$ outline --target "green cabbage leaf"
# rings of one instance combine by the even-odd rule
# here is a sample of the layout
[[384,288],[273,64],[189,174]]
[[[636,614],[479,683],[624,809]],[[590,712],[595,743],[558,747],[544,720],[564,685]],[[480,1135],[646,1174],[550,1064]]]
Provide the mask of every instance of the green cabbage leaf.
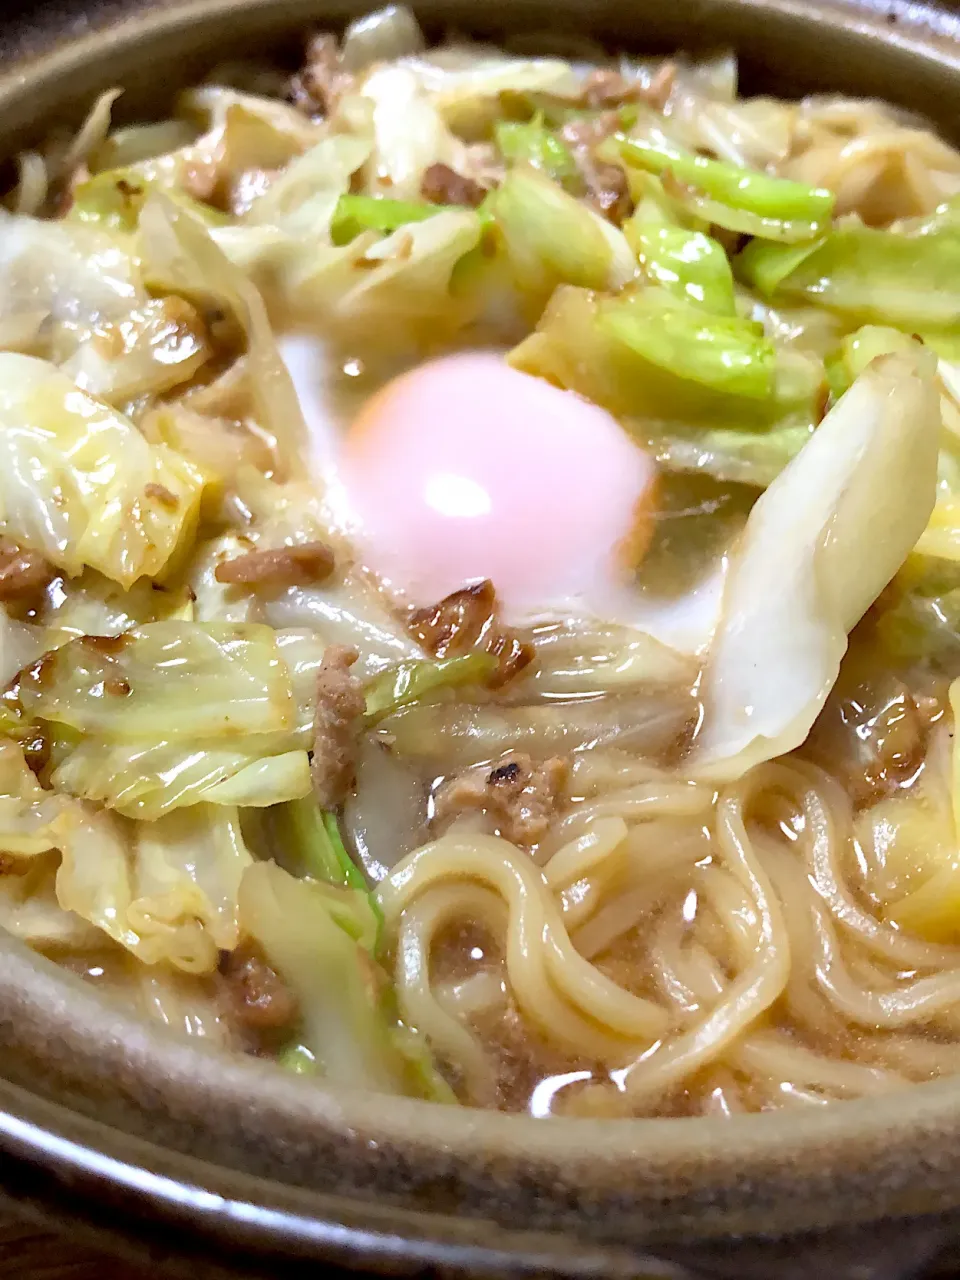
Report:
[[196,466],[164,445],[150,445],[126,417],[78,388],[66,374],[40,359],[0,352],[0,520],[10,536],[41,552],[52,563],[73,577],[89,566],[127,588],[143,576],[160,577],[193,543],[205,480]]

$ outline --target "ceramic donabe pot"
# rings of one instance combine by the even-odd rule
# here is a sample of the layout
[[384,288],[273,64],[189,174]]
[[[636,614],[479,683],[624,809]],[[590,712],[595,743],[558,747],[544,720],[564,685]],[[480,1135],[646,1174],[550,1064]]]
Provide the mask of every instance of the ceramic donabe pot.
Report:
[[[10,940],[0,939],[0,1184],[9,1200],[68,1229],[189,1274],[317,1275],[319,1262],[399,1274],[717,1277],[787,1280],[821,1274],[835,1280],[893,1280],[913,1275],[960,1234],[960,1077],[807,1114],[751,1115],[731,1120],[541,1121],[327,1089],[259,1063],[187,1045],[137,1021],[89,987]],[[745,87],[787,96],[819,89],[878,95],[927,114],[948,134],[960,134],[960,19],[948,5],[879,0],[492,0],[422,0],[416,11],[428,29],[451,25],[486,38],[521,29],[584,31],[614,43],[651,50],[734,45],[741,57]],[[99,90],[122,83],[127,117],[162,114],[176,89],[224,59],[273,46],[288,58],[307,26],[343,22],[361,7],[336,0],[208,0],[38,6],[8,1],[3,10],[0,147],[9,156],[62,116],[75,117]]]

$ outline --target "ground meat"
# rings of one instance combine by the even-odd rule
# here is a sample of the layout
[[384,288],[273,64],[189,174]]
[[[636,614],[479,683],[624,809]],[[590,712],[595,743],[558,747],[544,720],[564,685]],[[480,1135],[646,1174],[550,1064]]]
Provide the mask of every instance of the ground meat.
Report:
[[38,728],[27,738],[20,741],[20,745],[26,764],[38,778],[42,775],[49,762],[52,750],[52,742],[44,730]]
[[621,167],[596,160],[595,149],[604,139],[622,127],[618,111],[603,111],[591,118],[572,120],[563,126],[560,134],[569,147],[580,172],[587,190],[587,199],[597,211],[618,225],[631,213],[632,206],[625,172]]
[[561,137],[574,153],[583,148],[591,150],[601,142],[621,128],[620,112],[614,110],[600,111],[593,115],[573,118],[562,125],[560,132]]
[[646,86],[636,79],[626,77],[611,67],[594,70],[585,78],[582,89],[583,99],[587,106],[596,108],[620,105],[629,102],[642,102],[661,110],[670,95],[676,78],[677,68],[673,62],[664,62]]
[[592,162],[584,174],[587,187],[587,199],[596,211],[618,226],[629,216],[633,208],[625,173],[620,167],[600,162]]
[[439,658],[458,656],[477,650],[489,652],[498,658],[499,664],[495,679],[490,682],[493,687],[500,687],[531,662],[534,656],[533,646],[522,641],[499,623],[496,593],[492,583],[487,580],[450,594],[433,607],[412,611],[407,625],[411,635],[432,655]]
[[295,995],[278,974],[266,961],[254,943],[245,940],[234,951],[222,953],[220,969],[228,1016],[231,1022],[242,1031],[258,1034],[293,1027],[298,1017],[299,1011]]
[[258,550],[223,562],[216,567],[215,576],[218,583],[279,588],[321,581],[328,577],[334,568],[334,555],[326,544],[318,541],[271,549]]
[[672,92],[677,76],[677,65],[672,62],[664,62],[653,77],[644,94],[644,100],[650,105],[659,110],[664,108]]
[[6,543],[0,545],[0,601],[24,600],[37,595],[53,579],[56,571],[42,556],[32,551],[20,549],[16,544]]
[[425,171],[421,186],[421,195],[427,201],[437,204],[446,204],[476,207],[482,202],[487,193],[485,188],[471,178],[461,175],[445,164],[437,163],[432,165]]
[[493,769],[469,770],[445,782],[435,796],[435,820],[445,822],[466,811],[485,810],[493,817],[502,836],[513,843],[529,846],[539,843],[548,832],[564,795],[570,772],[569,760],[554,757],[535,765],[528,755],[511,751],[501,758]]
[[169,511],[177,511],[179,504],[179,500],[176,495],[164,485],[154,482],[148,482],[144,487],[144,493],[147,498],[154,499]]
[[414,611],[410,616],[409,629],[416,640],[435,657],[443,658],[477,646],[493,619],[496,608],[496,594],[491,580],[486,580],[452,593],[433,606]]
[[318,114],[328,115],[333,111],[339,100],[351,88],[354,77],[343,68],[339,42],[336,36],[328,32],[321,32],[309,38],[305,53],[305,64],[299,73],[291,81],[288,95],[295,106],[309,117]]
[[355,782],[358,722],[365,709],[365,699],[361,683],[349,670],[358,657],[358,650],[334,644],[325,651],[317,676],[312,769],[315,791],[322,808],[332,809],[340,805]]

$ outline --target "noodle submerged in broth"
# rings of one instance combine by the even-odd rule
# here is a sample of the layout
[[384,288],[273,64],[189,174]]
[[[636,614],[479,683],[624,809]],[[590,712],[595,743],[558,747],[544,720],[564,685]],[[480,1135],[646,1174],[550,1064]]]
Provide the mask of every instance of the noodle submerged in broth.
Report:
[[921,123],[878,101],[738,97],[735,59],[610,59],[586,46],[551,56],[452,42],[428,49],[411,12],[392,6],[335,35],[312,35],[297,76],[247,64],[219,68],[161,123],[114,125],[119,91],[100,97],[79,131],[56,132],[19,159],[19,181],[0,214],[0,921],[13,935],[178,1034],[274,1059],[286,1070],[341,1085],[547,1116],[727,1115],[866,1097],[960,1070],[960,429],[960,155]]

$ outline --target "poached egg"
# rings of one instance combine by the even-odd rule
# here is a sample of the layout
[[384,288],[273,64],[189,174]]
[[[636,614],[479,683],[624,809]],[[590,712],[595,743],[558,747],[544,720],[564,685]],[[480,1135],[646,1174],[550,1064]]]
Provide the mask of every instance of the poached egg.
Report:
[[606,411],[544,381],[516,370],[493,352],[463,352],[425,363],[389,381],[343,423],[334,410],[330,390],[332,360],[315,337],[295,334],[282,340],[283,355],[294,381],[310,433],[313,463],[331,521],[349,538],[363,564],[401,601],[424,607],[469,584],[489,577],[497,589],[504,620],[515,626],[578,616],[611,620],[622,616],[631,578],[653,534],[656,466]]

